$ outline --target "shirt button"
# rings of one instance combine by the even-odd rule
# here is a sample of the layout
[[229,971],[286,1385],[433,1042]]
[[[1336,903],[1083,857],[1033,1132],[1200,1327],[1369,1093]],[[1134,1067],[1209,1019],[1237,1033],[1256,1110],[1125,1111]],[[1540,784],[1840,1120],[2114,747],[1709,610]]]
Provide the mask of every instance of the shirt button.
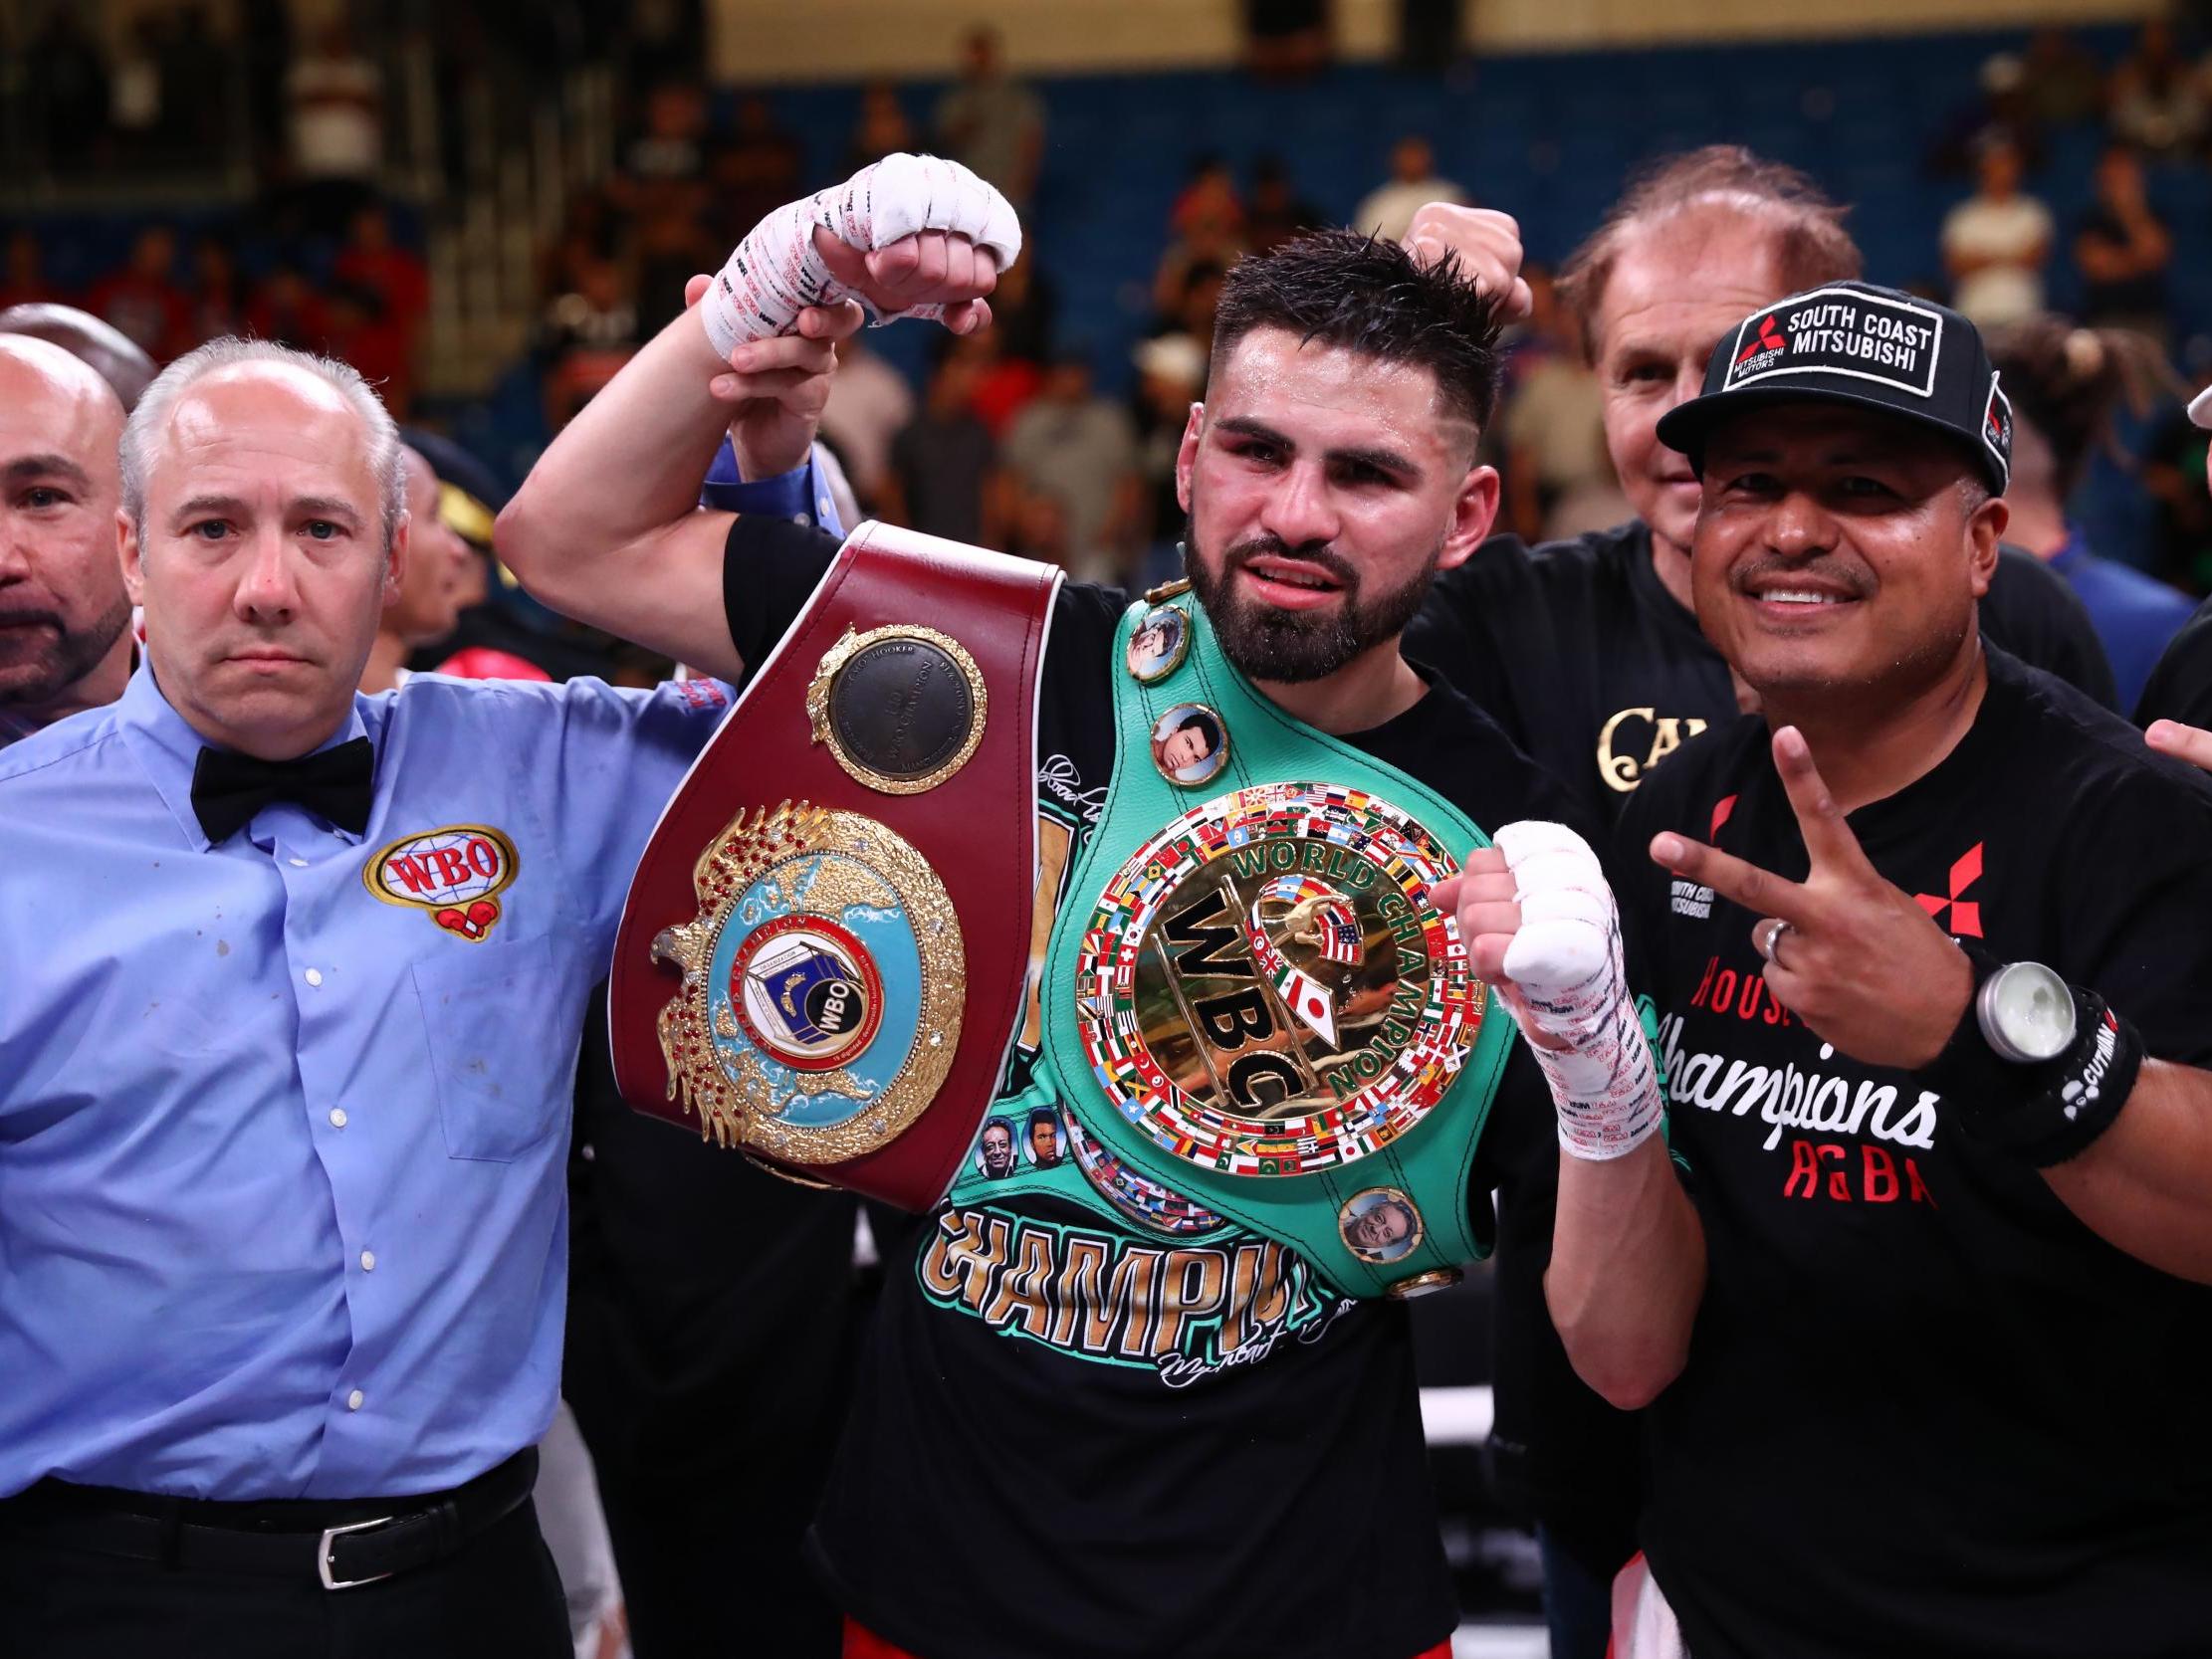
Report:
[[342,1129],[348,1121],[346,1112],[341,1108],[332,1108],[328,1116],[332,1126]]
[[373,1271],[376,1264],[376,1259],[374,1253],[368,1250],[363,1250],[360,1255],[360,1266],[364,1272]]
[[319,987],[323,982],[323,975],[320,969],[310,967],[305,972],[304,976],[308,984],[313,987]]
[[287,862],[294,868],[306,868],[308,865],[308,861],[302,858],[296,857],[290,857]]
[[363,1392],[356,1388],[347,1395],[347,1408],[352,1411],[357,1411],[362,1406],[364,1399]]
[[791,517],[791,521],[795,524],[801,526],[809,526],[810,522],[807,515],[803,513],[794,513]]

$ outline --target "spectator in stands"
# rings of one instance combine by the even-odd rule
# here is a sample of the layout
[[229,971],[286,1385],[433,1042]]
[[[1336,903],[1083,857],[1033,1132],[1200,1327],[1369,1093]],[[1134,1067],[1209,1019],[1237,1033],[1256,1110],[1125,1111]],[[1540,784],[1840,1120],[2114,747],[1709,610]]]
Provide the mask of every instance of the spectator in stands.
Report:
[[2110,127],[2116,136],[2153,155],[2176,155],[2199,147],[2212,120],[2202,73],[2180,53],[2170,23],[2156,15],[2143,23],[2134,51],[2116,67],[2110,82],[2108,100]]
[[[2007,51],[1993,55],[1981,67],[1976,95],[1951,114],[1931,148],[1930,171],[1942,176],[1975,177],[1983,145],[2000,138],[2011,143],[2021,156],[2025,171],[2036,172],[2046,160],[2044,132],[2028,96],[2025,65],[2019,55]],[[1941,301],[1942,295],[1933,292],[1924,297]]]
[[1122,585],[1132,573],[1142,504],[1135,431],[1126,409],[1095,394],[1088,357],[1068,351],[1049,364],[1039,393],[1010,425],[1001,448],[1001,460],[1010,481],[1021,497],[1048,496],[1059,504],[1064,523],[1064,565],[1075,578]]
[[709,199],[716,224],[711,239],[720,247],[733,247],[768,213],[802,194],[803,150],[797,139],[777,122],[773,106],[763,96],[751,95],[739,100],[731,134],[710,146],[708,165]]
[[993,332],[1004,357],[1033,364],[1042,362],[1049,353],[1057,305],[1057,290],[1035,260],[1023,260],[999,276],[999,285],[993,295]]
[[287,259],[276,264],[257,286],[247,309],[248,331],[255,337],[286,343],[304,350],[321,351],[330,331],[329,311],[322,297],[294,262]]
[[115,550],[115,518],[120,496],[117,451],[124,413],[110,387],[87,365],[46,340],[0,336],[0,474],[8,483],[0,498],[0,749],[76,712],[109,704],[120,695],[131,668],[130,609]]
[[2170,233],[2147,199],[2141,161],[2131,146],[2117,141],[2107,146],[2100,158],[2095,179],[2096,199],[2083,220],[2075,241],[2075,257],[2084,279],[2083,317],[2088,322],[2133,329],[2163,343],[2171,337],[2167,275],[2173,253]]
[[2072,126],[2102,113],[2105,79],[2095,55],[2066,29],[2048,26],[2034,32],[2021,59],[2023,99],[2034,119],[2046,126]]
[[429,309],[430,285],[427,267],[417,254],[394,243],[388,212],[380,203],[367,204],[351,217],[347,240],[334,261],[332,275],[337,281],[350,284],[374,296],[403,338],[404,346],[410,353]]
[[124,34],[121,48],[112,62],[110,83],[110,124],[124,156],[138,166],[164,159],[160,147],[163,105],[159,40],[166,22],[157,13],[143,13],[134,19]]
[[1325,223],[1325,216],[1299,195],[1282,158],[1268,154],[1253,164],[1250,195],[1245,215],[1245,244],[1250,252],[1263,253]]
[[1183,294],[1169,320],[1171,329],[1186,333],[1198,341],[1211,360],[1216,320],[1226,270],[1225,264],[1209,262],[1195,266],[1188,272]]
[[885,518],[925,532],[976,545],[1000,546],[1002,493],[996,475],[996,444],[974,407],[982,371],[988,359],[979,343],[989,335],[948,340],[927,386],[923,410],[893,441],[890,467],[883,480],[883,510]]
[[966,350],[976,365],[977,375],[971,406],[995,443],[1001,440],[1014,419],[1042,387],[1044,355],[1015,356],[1010,349],[1012,343],[993,328],[964,342]]
[[820,421],[820,433],[844,458],[851,483],[864,505],[872,506],[881,500],[894,440],[914,419],[914,398],[905,378],[856,334],[838,345],[838,365]]
[[[1581,357],[1578,320],[1558,304],[1550,273],[1532,265],[1524,270],[1535,305],[1508,366],[1509,383],[1500,425],[1505,443],[1505,527],[1532,543],[1620,522],[1630,511],[1617,486],[1605,439],[1603,396],[1595,373]],[[1562,509],[1578,527],[1563,528]]]
[[1256,77],[1274,82],[1306,79],[1326,68],[1334,52],[1328,0],[1242,0],[1247,66]]
[[191,253],[191,288],[186,331],[191,344],[246,331],[246,293],[231,246],[223,236],[209,231],[196,238]]
[[1045,119],[1043,104],[1034,92],[1005,72],[998,32],[987,26],[977,26],[965,36],[959,78],[939,101],[934,124],[943,152],[967,165],[1001,190],[1018,208],[1026,205],[1033,192],[1044,145]]
[[1179,311],[1193,271],[1202,267],[1227,267],[1243,250],[1244,213],[1229,167],[1218,155],[1208,153],[1195,160],[1191,176],[1170,212],[1172,239],[1156,267],[1153,289],[1155,308],[1164,315],[1173,316]]
[[176,280],[177,245],[174,232],[164,225],[151,224],[138,232],[124,265],[96,284],[87,296],[87,309],[130,338],[157,360],[175,355],[190,343],[185,337],[189,326],[189,298]]
[[293,63],[286,80],[295,206],[311,230],[333,234],[374,185],[382,166],[384,150],[382,76],[374,63],[356,50],[351,33],[341,19],[325,25],[312,48]]
[[192,166],[213,163],[223,154],[235,114],[230,94],[233,44],[215,35],[205,4],[187,4],[169,16],[155,43],[156,68],[162,93],[160,129],[176,158]]
[[1149,547],[1146,578],[1136,585],[1149,587],[1180,573],[1180,557],[1172,550],[1185,522],[1177,488],[1177,458],[1192,404],[1203,396],[1208,367],[1207,352],[1189,335],[1178,331],[1143,341],[1132,354],[1140,376],[1134,406],[1143,512],[1143,532]]
[[[2208,433],[2191,422],[2184,410],[2169,411],[2154,427],[2143,447],[2139,475],[2144,489],[2156,505],[2157,527],[2152,568],[2164,578],[2197,593],[2212,591],[2212,496],[2208,496]],[[2212,348],[2200,340],[2191,346],[2196,372],[2189,382],[2193,395],[2212,387]]]
[[692,274],[712,266],[724,245],[710,235],[706,222],[707,115],[704,89],[692,80],[668,80],[654,88],[647,102],[644,132],[627,147],[624,172],[616,187],[617,201],[629,213],[634,277],[629,290],[642,328],[652,328],[682,309],[683,287]]
[[29,228],[18,228],[8,235],[4,268],[0,272],[0,309],[50,300],[53,293],[44,279],[39,239]]
[[641,339],[639,309],[623,268],[613,260],[601,257],[582,261],[573,290],[555,297],[547,310],[542,336],[542,353],[547,365],[545,397],[549,425],[557,432],[614,374],[635,350]]
[[889,81],[877,79],[863,89],[860,110],[847,146],[846,167],[853,173],[886,155],[916,150],[914,128],[902,104],[896,87]]
[[1361,201],[1352,220],[1353,229],[1392,240],[1402,240],[1420,207],[1432,201],[1462,203],[1467,199],[1459,185],[1436,175],[1434,149],[1426,137],[1410,134],[1400,138],[1392,150],[1391,178]]
[[2192,611],[2191,601],[2164,583],[2093,551],[2066,509],[2094,450],[2107,440],[2114,409],[2124,395],[2140,407],[2171,378],[2156,344],[2125,330],[2079,327],[2062,317],[2042,313],[1990,330],[1987,341],[1992,361],[2012,402],[2015,428],[2006,539],[2041,556],[2071,583],[2087,608],[2110,663],[2122,710],[2132,710],[2159,655]]
[[1954,284],[1954,306],[1981,327],[2018,319],[2041,310],[2044,302],[2043,270],[2050,255],[2055,226],[2048,207],[2020,189],[2023,167],[2019,149],[2007,138],[1991,136],[1980,146],[1977,159],[1978,193],[1951,210],[1942,227],[1941,246],[1946,268]]
[[373,386],[396,419],[411,413],[412,373],[407,334],[377,293],[357,283],[338,281],[325,289],[327,323],[326,346],[329,353],[349,364]]
[[440,484],[431,462],[410,447],[404,447],[405,495],[410,534],[384,602],[377,632],[362,671],[359,690],[368,695],[396,689],[409,677],[409,655],[447,641],[454,631],[462,605],[464,565],[476,555],[445,522],[439,511]]

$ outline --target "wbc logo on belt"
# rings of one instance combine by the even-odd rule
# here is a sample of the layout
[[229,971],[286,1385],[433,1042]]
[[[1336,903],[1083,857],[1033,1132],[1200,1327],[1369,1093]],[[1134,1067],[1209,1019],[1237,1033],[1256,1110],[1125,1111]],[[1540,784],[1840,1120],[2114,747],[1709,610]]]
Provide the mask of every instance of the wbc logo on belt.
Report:
[[362,880],[370,893],[387,904],[424,910],[440,928],[469,942],[482,942],[503,914],[498,897],[515,879],[519,859],[512,841],[499,830],[479,825],[454,825],[406,836],[385,846],[364,865]]

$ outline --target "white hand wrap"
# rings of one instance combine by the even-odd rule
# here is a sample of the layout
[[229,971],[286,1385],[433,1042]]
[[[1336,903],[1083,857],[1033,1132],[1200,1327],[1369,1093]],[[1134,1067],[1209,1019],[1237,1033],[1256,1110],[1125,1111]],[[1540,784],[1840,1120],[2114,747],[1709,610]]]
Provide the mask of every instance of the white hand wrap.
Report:
[[[849,293],[831,277],[812,242],[812,228],[821,225],[852,247],[873,253],[924,230],[945,231],[992,249],[1001,271],[1013,264],[1022,246],[1020,227],[1010,202],[969,168],[951,160],[902,153],[884,157],[839,185],[775,210],[754,227],[714,281],[699,308],[707,335],[718,355],[726,359],[740,343],[791,332],[803,308],[837,303]],[[920,306],[897,315],[942,315],[942,306]],[[891,320],[868,306],[874,322]]]
[[1501,828],[1493,839],[1515,880],[1522,924],[1504,957],[1504,972],[1519,991],[1530,1023],[1569,1046],[1557,1051],[1530,1040],[1529,1047],[1548,1077],[1558,1114],[1560,1141],[1569,1154],[1598,1161],[1622,1156],[1648,1138],[1663,1120],[1663,1093],[1626,981],[1617,907],[1596,855],[1580,837],[1562,825],[1524,821]]

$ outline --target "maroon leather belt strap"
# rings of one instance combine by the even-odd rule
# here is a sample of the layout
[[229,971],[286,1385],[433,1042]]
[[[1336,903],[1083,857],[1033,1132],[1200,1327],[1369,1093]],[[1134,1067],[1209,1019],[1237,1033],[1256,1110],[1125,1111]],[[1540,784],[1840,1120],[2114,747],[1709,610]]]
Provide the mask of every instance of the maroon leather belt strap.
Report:
[[943,1195],[994,1095],[1026,988],[1036,857],[1035,726],[1038,674],[1059,570],[870,522],[847,539],[817,590],[668,803],[632,882],[616,943],[609,1010],[617,1086],[635,1110],[692,1128],[783,1171],[924,1211]]

